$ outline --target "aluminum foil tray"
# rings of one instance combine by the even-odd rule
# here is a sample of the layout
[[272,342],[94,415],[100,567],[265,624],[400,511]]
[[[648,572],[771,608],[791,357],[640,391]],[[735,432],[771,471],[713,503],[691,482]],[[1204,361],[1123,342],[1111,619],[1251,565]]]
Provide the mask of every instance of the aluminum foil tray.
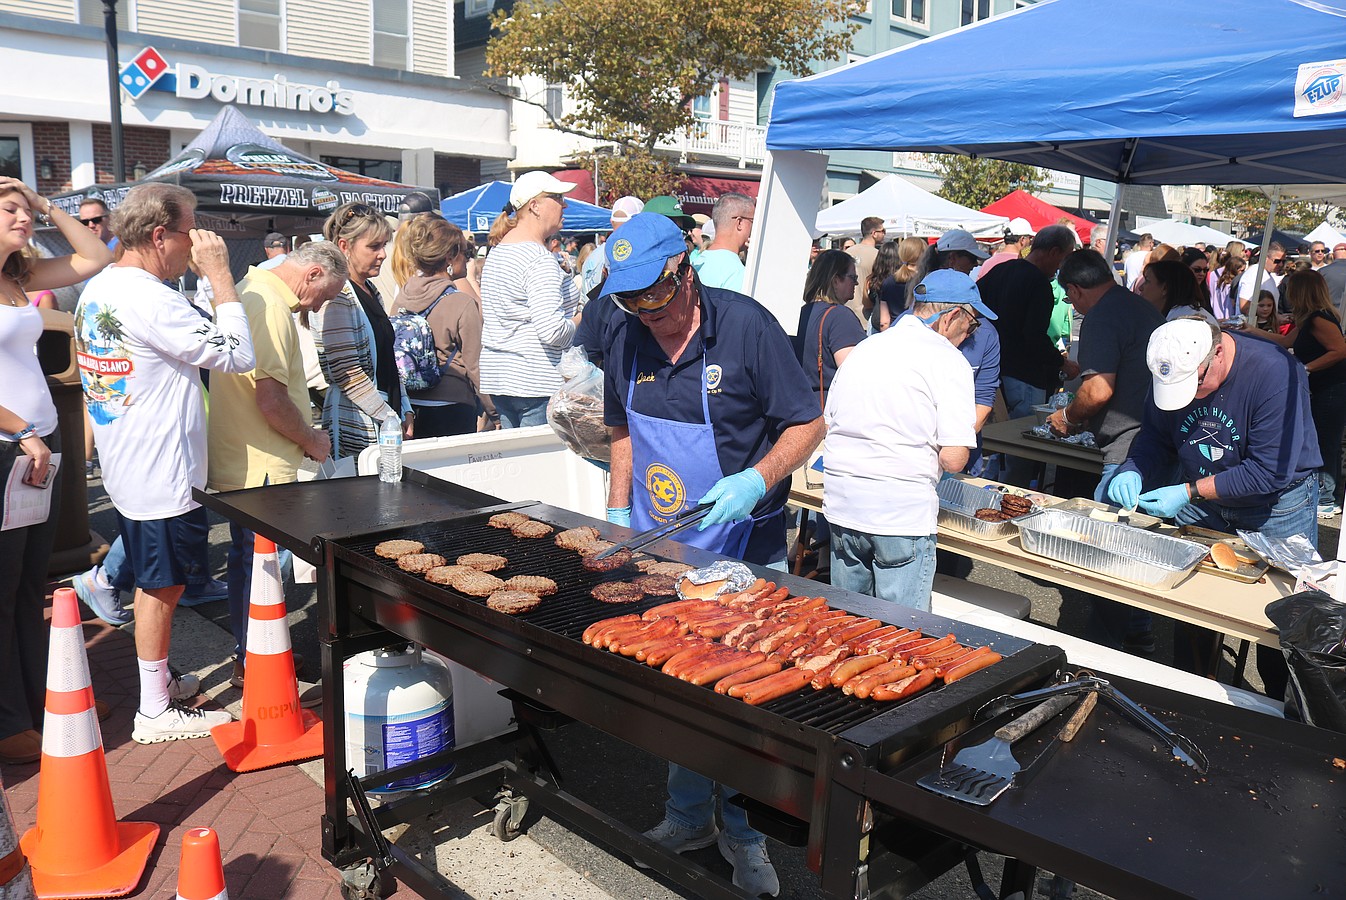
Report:
[[1121,581],[1162,590],[1171,589],[1184,579],[1206,555],[1208,548],[1198,543],[1119,524],[1102,522],[1072,513],[1049,509],[1013,520],[1019,531],[1023,547],[1028,552]]
[[1001,492],[971,485],[955,478],[941,480],[937,488],[939,503],[938,524],[969,535],[991,540],[1007,539],[1015,533],[1014,520],[999,522],[988,522],[975,518],[975,512],[986,508],[1001,509]]

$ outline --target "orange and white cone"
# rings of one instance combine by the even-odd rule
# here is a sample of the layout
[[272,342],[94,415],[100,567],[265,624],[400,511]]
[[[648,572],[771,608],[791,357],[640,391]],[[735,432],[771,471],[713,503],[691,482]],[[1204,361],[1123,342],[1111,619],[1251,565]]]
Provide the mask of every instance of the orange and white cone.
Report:
[[160,831],[158,824],[143,822],[116,822],[100,730],[97,719],[76,595],[72,589],[64,588],[54,592],[36,826],[24,834],[21,845],[32,866],[34,887],[39,898],[117,897],[128,894],[137,886]]
[[259,535],[255,538],[252,589],[248,623],[242,719],[217,726],[210,732],[229,769],[242,773],[285,763],[317,758],[323,754],[322,722],[312,711],[301,709],[276,545]]
[[177,900],[229,900],[224,877],[218,835],[212,828],[190,828],[183,836],[177,891]]
[[0,900],[31,900],[35,897],[30,868],[19,845],[4,793],[3,779],[0,779]]

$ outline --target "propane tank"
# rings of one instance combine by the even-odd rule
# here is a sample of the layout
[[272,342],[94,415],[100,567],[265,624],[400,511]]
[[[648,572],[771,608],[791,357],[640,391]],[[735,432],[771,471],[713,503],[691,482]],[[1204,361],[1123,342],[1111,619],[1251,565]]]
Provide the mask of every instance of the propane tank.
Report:
[[[361,777],[409,763],[455,746],[452,679],[448,667],[434,657],[422,655],[422,648],[412,643],[358,654],[346,660],[343,674],[346,699],[346,747],[348,763]],[[455,767],[452,763],[368,792],[377,797],[431,786],[449,776]]]

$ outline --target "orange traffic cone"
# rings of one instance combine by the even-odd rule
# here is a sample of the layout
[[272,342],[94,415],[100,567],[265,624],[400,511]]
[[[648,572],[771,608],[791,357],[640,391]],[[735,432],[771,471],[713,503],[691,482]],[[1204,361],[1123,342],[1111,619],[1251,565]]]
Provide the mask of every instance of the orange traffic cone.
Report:
[[157,824],[142,822],[116,822],[104,753],[95,707],[76,595],[72,589],[62,588],[54,593],[36,826],[24,834],[20,845],[32,864],[34,885],[40,898],[118,897],[130,893],[139,882],[160,830]]
[[34,900],[34,891],[30,869],[20,848],[3,790],[3,780],[0,778],[0,900]]
[[322,721],[309,710],[301,710],[276,546],[273,542],[258,535],[255,539],[252,590],[248,623],[242,719],[214,727],[210,732],[229,769],[241,772],[320,757],[323,751]]
[[178,882],[177,900],[229,900],[224,877],[218,836],[212,828],[190,828],[183,836]]

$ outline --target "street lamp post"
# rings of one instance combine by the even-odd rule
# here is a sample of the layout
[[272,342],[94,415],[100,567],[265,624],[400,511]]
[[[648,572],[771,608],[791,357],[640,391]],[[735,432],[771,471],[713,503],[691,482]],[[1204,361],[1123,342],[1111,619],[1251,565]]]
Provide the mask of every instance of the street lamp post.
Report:
[[125,166],[120,96],[117,23],[117,0],[102,0],[107,51],[111,139],[113,155],[113,173],[118,184],[125,181]]

